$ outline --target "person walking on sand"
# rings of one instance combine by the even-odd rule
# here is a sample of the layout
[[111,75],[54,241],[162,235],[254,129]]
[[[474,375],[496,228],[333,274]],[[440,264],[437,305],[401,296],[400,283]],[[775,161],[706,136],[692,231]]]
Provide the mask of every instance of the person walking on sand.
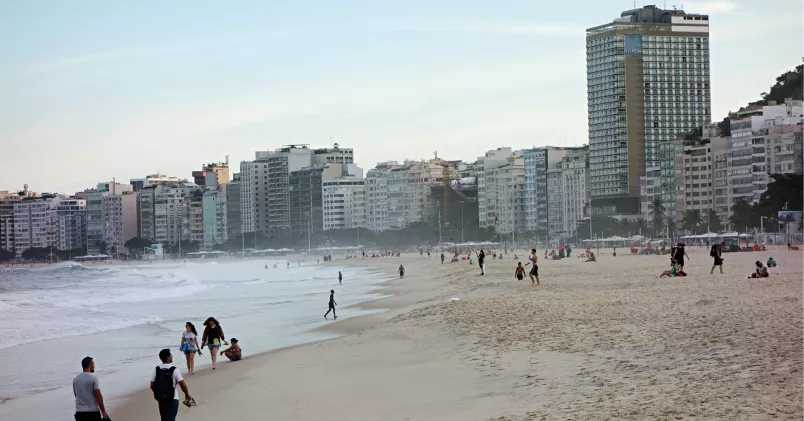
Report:
[[201,348],[205,345],[209,348],[212,364],[212,369],[215,370],[217,361],[217,355],[223,341],[226,346],[224,333],[218,321],[213,317],[209,317],[204,323],[205,329],[203,333]]
[[231,362],[237,361],[242,359],[242,351],[239,345],[239,341],[235,338],[232,338],[231,341],[232,345],[228,349],[221,351],[221,355],[226,356]]
[[100,389],[98,377],[94,373],[95,367],[93,358],[86,357],[81,360],[82,372],[73,379],[73,389],[75,400],[76,411],[74,417],[76,421],[100,421],[109,419]]
[[405,268],[404,269],[403,265],[400,265],[398,269],[398,272],[400,276],[400,279],[404,278]]
[[175,421],[179,407],[178,392],[175,387],[179,385],[185,396],[184,404],[189,407],[195,405],[195,400],[191,397],[187,386],[179,370],[173,364],[173,360],[170,349],[164,349],[159,352],[160,363],[152,372],[150,380],[150,388],[153,392],[154,398],[158,401],[158,405],[161,421]]
[[515,270],[515,278],[520,281],[524,279],[525,270],[524,269],[521,262],[518,262],[518,264]]
[[342,284],[342,274],[340,270],[338,273],[338,276],[339,284]]
[[710,251],[710,256],[714,258],[714,262],[709,274],[713,274],[716,267],[719,267],[720,273],[723,274],[723,265],[722,252],[724,245],[725,247],[725,242],[720,242],[722,243],[713,245]]
[[200,347],[198,343],[196,329],[192,323],[188,321],[185,326],[185,331],[182,333],[182,337],[180,347],[181,352],[185,355],[187,363],[188,374],[193,375],[194,373],[194,358],[196,353],[200,354]]
[[539,285],[538,264],[537,265],[538,259],[536,249],[531,249],[531,256],[528,257],[529,261],[526,266],[530,265],[531,269],[529,273],[529,276],[532,281],[532,284]]
[[329,299],[328,310],[325,314],[324,318],[327,319],[328,314],[332,311],[335,320],[337,320],[337,316],[335,310],[335,306],[338,304],[335,302],[334,295],[334,290],[331,290],[330,298]]
[[485,255],[484,250],[481,249],[478,255],[477,254],[478,259],[478,263],[481,270],[481,275],[485,275]]

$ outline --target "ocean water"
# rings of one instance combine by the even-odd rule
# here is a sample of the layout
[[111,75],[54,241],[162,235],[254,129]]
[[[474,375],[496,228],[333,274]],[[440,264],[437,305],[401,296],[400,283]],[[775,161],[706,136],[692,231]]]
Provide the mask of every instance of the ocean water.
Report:
[[[324,320],[330,289],[335,289],[340,319],[369,313],[344,307],[382,296],[380,283],[390,279],[389,275],[361,268],[340,268],[336,261],[323,265],[299,265],[294,261],[288,270],[284,260],[243,261],[128,265],[117,266],[65,263],[49,267],[0,270],[0,416],[16,419],[70,419],[74,409],[71,379],[81,371],[80,360],[86,356],[94,357],[103,392],[112,416],[115,399],[131,391],[147,386],[150,371],[158,362],[158,351],[163,348],[174,348],[174,363],[186,373],[186,364],[178,349],[185,322],[192,321],[201,335],[203,322],[210,315],[219,320],[227,338],[237,337],[246,355],[327,338],[333,335],[310,332],[314,328],[331,322]],[[196,368],[202,368],[211,365],[208,352],[196,357]],[[340,269],[345,283],[338,286],[337,275]]]

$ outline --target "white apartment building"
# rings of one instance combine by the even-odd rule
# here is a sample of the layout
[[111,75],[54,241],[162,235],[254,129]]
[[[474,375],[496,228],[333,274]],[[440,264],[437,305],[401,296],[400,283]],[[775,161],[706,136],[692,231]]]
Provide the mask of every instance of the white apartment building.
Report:
[[[239,197],[240,207],[241,233],[250,233],[255,232],[255,206],[258,199],[266,199],[268,196],[257,196],[257,186],[264,186],[258,182],[259,172],[261,169],[261,164],[255,161],[244,161],[240,163],[240,179],[239,183],[240,193]],[[264,179],[267,184],[267,173]]]
[[86,200],[70,198],[55,198],[52,207],[55,212],[55,226],[56,234],[54,247],[62,250],[83,249],[86,245]]
[[[524,150],[525,194],[526,223],[524,228],[528,231],[533,231],[541,228],[549,232],[550,219],[549,212],[548,171],[552,170],[569,153],[574,153],[578,151],[586,151],[589,147],[541,147]],[[554,231],[562,231],[558,227],[560,218],[554,218]],[[560,206],[554,204],[554,209],[559,210]]]
[[366,226],[366,181],[361,178],[348,176],[335,179],[323,181],[322,187],[323,191],[323,230],[349,229]]
[[3,250],[11,251],[15,249],[14,240],[14,205],[23,199],[25,197],[14,193],[14,194],[3,192],[5,193],[0,193],[0,249]]
[[202,202],[203,240],[203,248],[211,251],[216,244],[223,244],[228,241],[227,206],[227,184],[220,184],[218,185],[207,185],[203,193]]
[[770,159],[771,164],[769,171],[772,173],[784,174],[789,173],[796,173],[800,174],[804,172],[804,158],[802,152],[802,124],[792,125],[772,126],[768,128],[767,140],[766,144]]
[[494,176],[489,177],[489,174],[499,167],[508,164],[508,160],[516,154],[510,147],[503,147],[487,151],[484,156],[478,158],[475,167],[477,176],[478,196],[478,221],[480,228],[494,228],[498,222],[500,210],[497,208],[498,184]]
[[35,247],[40,248],[53,246],[56,247],[56,238],[57,238],[54,214],[51,210],[55,197],[43,197],[39,198],[26,198],[14,204],[14,248],[18,257],[24,250]]
[[547,222],[546,226],[548,237],[552,239],[565,236],[564,227],[564,218],[562,205],[563,189],[563,182],[561,162],[555,164],[546,171],[547,195],[546,199],[547,205]]
[[795,164],[801,161],[801,131],[804,115],[801,100],[787,100],[782,104],[773,104],[765,106],[750,106],[730,115],[731,119],[731,149],[714,154],[714,195],[715,209],[722,223],[727,223],[731,210],[731,206],[740,199],[750,203],[758,203],[768,184],[771,180],[769,175],[776,172],[785,173],[795,172],[801,165]]
[[124,253],[124,243],[128,240],[137,236],[139,230],[138,195],[130,184],[121,184],[114,182],[99,183],[96,189],[86,190],[87,228],[87,250],[90,255],[100,254],[101,250],[100,246],[102,242],[106,244],[106,253]]
[[[715,210],[715,192],[716,184],[714,175],[716,170],[715,155],[730,149],[732,139],[719,136],[716,124],[706,126],[702,139],[695,141],[678,140],[676,158],[676,181],[675,220],[681,222],[687,210],[698,210],[705,219],[710,210]],[[646,191],[642,196],[649,200],[652,192]],[[643,218],[649,220],[648,212],[643,212]],[[647,203],[643,203],[643,211],[648,209]]]
[[389,188],[388,184],[391,170],[399,165],[396,161],[389,161],[376,164],[376,168],[369,170],[366,175],[366,186],[365,190],[366,206],[365,210],[366,214],[366,223],[365,227],[376,232],[390,230],[389,209]]
[[564,238],[574,237],[576,234],[578,222],[584,219],[586,215],[585,211],[589,205],[588,178],[588,148],[586,148],[569,153],[561,160],[562,178],[562,201],[561,210]]
[[571,237],[575,236],[578,222],[584,219],[586,215],[585,211],[589,203],[587,185],[588,147],[563,150],[564,155],[559,161],[552,164],[546,173],[547,191],[547,224],[541,226],[546,228],[549,239],[559,243]]
[[494,226],[497,233],[505,235],[524,230],[525,224],[524,168],[524,159],[520,152],[509,157],[504,165],[485,170],[486,184],[486,192],[487,211],[493,210],[495,214]]
[[427,161],[407,163],[405,174],[403,195],[404,211],[404,218],[402,228],[412,223],[419,222],[426,222],[432,220],[435,216],[434,209],[429,205],[433,186],[443,185],[444,168],[443,167],[444,161],[437,159],[432,159]]
[[186,201],[191,193],[199,188],[195,183],[185,183],[161,184],[153,185],[143,188],[140,192],[140,235],[158,244],[170,244],[175,243],[181,239],[187,239],[189,221],[186,221]]

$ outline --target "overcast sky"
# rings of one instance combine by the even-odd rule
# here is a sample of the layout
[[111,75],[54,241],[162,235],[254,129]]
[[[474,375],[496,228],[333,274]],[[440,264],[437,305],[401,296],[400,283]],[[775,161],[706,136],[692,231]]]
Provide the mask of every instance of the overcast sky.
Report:
[[[473,160],[490,148],[587,144],[584,28],[607,23],[635,5],[633,1],[576,0],[570,3],[527,0],[283,1],[198,2],[149,0],[133,2],[88,1],[56,2],[10,0],[0,6],[0,190],[18,190],[27,182],[33,191],[71,193],[114,178],[124,181],[156,172],[187,177],[204,162],[223,161],[228,154],[234,171],[257,150],[273,149],[294,142],[326,147],[331,142],[354,148],[357,164],[368,170],[378,161],[429,158],[436,151],[443,158]],[[778,75],[802,62],[802,0],[714,0],[683,2],[686,12],[710,14],[713,118],[717,120],[768,90]]]

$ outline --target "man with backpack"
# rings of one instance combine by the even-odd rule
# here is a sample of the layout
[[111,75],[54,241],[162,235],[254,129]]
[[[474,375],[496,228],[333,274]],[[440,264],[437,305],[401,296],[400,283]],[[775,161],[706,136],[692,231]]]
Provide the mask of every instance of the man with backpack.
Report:
[[185,405],[190,406],[196,401],[190,396],[188,388],[179,370],[173,364],[173,358],[169,349],[164,349],[159,352],[159,357],[162,363],[155,368],[151,376],[150,387],[154,394],[154,397],[158,402],[161,421],[175,421],[179,407],[178,393],[176,386],[180,386],[185,396]]
[[710,269],[710,274],[714,274],[713,273],[716,267],[719,267],[721,275],[723,272],[723,262],[722,253],[725,246],[725,242],[721,242],[720,244],[714,244],[711,248],[710,252],[710,256],[714,258],[714,262],[711,271]]

